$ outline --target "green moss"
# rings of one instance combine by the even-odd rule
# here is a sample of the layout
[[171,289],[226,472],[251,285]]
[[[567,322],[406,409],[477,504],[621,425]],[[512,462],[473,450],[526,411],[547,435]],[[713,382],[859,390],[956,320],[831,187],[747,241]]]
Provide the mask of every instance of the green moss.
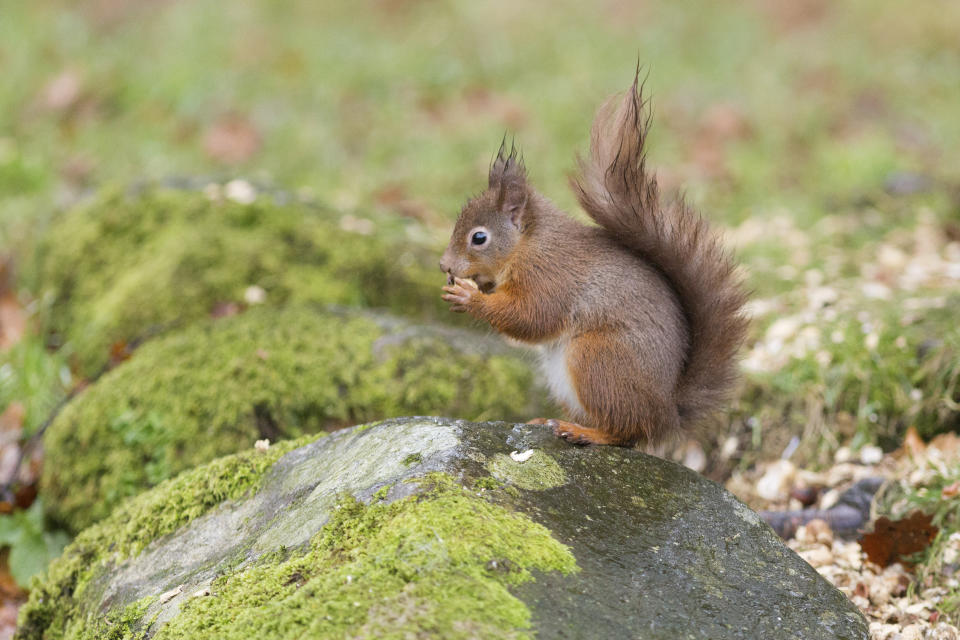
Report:
[[[389,330],[364,317],[324,313],[305,308],[274,309],[258,308],[234,317],[208,321],[147,343],[128,361],[108,373],[64,408],[45,434],[46,461],[42,485],[50,516],[76,531],[106,515],[121,500],[193,466],[252,445],[259,438],[276,440],[391,416],[444,414],[470,419],[522,417],[535,409],[539,394],[532,391],[533,377],[525,363],[515,357],[459,351],[444,338]],[[502,388],[502,392],[482,397],[475,388]]]
[[422,457],[420,453],[414,453],[405,457],[402,463],[407,466],[410,466],[422,463]]
[[511,457],[503,454],[496,454],[487,464],[487,468],[494,477],[523,489],[532,490],[542,490],[564,485],[567,481],[566,474],[556,461],[543,451],[537,450],[529,459],[522,463],[514,461]]
[[93,621],[75,637],[79,640],[141,640],[146,637],[146,631],[149,626],[149,622],[143,620],[144,615],[152,602],[156,600],[156,596],[151,596],[136,602],[117,612],[111,612],[102,618]]
[[32,285],[49,303],[51,329],[72,346],[83,374],[92,375],[108,360],[111,344],[139,340],[171,326],[207,317],[218,303],[243,303],[246,289],[256,284],[266,292],[266,303],[313,302],[382,307],[421,317],[450,317],[438,295],[442,279],[435,265],[435,254],[409,240],[398,222],[381,222],[372,236],[341,229],[339,214],[295,204],[279,206],[264,197],[248,205],[212,200],[199,193],[151,188],[132,196],[110,191],[55,222],[38,247]]
[[212,585],[213,597],[195,599],[185,604],[179,615],[155,633],[156,640],[205,637],[229,638],[393,638],[416,637],[471,638],[531,638],[529,609],[507,589],[533,579],[531,570],[571,572],[577,568],[570,550],[552,538],[549,531],[525,517],[473,496],[446,477],[434,475],[430,492],[388,504],[364,505],[349,497],[342,499],[331,520],[313,540],[309,549],[277,564],[264,564],[221,577]]
[[[479,498],[442,473],[418,479],[425,491],[396,502],[365,505],[346,495],[332,512],[331,519],[304,550],[263,555],[253,566],[226,570],[212,585],[212,597],[189,599],[175,618],[155,632],[156,639],[213,637],[222,638],[403,638],[407,633],[449,638],[529,638],[530,616],[527,607],[510,593],[509,588],[533,580],[532,571],[577,572],[576,562],[569,549],[555,540],[547,529],[524,516]],[[136,638],[148,625],[143,622],[149,599],[100,617],[94,578],[138,552],[151,539],[190,520],[175,515],[184,510],[194,518],[213,506],[217,498],[235,497],[243,484],[247,491],[280,454],[301,443],[286,443],[265,453],[245,452],[191,471],[124,504],[106,520],[82,532],[43,578],[34,579],[30,601],[21,609],[17,640],[109,638]],[[229,471],[242,470],[247,483],[233,483]]]
[[494,490],[499,488],[500,484],[497,480],[492,477],[488,476],[483,476],[485,477],[478,478],[474,484],[474,488],[478,490]]
[[[239,498],[257,487],[267,469],[285,453],[305,443],[314,437],[308,436],[298,441],[286,441],[272,446],[265,452],[251,450],[218,459],[202,467],[189,471],[163,483],[153,491],[142,494],[123,503],[114,510],[110,517],[80,533],[42,578],[35,578],[31,587],[31,600],[20,610],[18,638],[75,638],[98,637],[86,635],[76,617],[85,605],[91,580],[98,569],[108,562],[115,564],[136,555],[149,543],[180,528],[224,501]],[[131,609],[121,616],[130,622],[143,615],[130,616]]]

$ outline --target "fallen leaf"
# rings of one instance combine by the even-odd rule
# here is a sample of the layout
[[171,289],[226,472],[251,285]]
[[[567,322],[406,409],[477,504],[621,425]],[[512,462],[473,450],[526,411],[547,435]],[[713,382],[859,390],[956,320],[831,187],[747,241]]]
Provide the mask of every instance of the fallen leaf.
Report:
[[717,141],[725,141],[748,137],[752,131],[740,108],[732,103],[716,103],[707,108],[700,119],[700,133]]
[[132,356],[132,350],[129,344],[124,340],[118,340],[111,345],[110,350],[110,358],[109,363],[112,368],[127,360]]
[[217,302],[211,310],[210,315],[211,317],[216,319],[230,317],[237,315],[242,311],[241,305],[232,301]]
[[[21,460],[21,452],[19,442],[15,441],[4,444],[0,451],[0,482],[5,486],[12,484],[15,480]],[[0,507],[0,512],[2,512],[2,507]]]
[[41,91],[39,98],[39,104],[41,108],[48,111],[61,112],[65,111],[76,105],[81,95],[82,84],[80,76],[76,71],[67,69],[63,71],[46,83]]
[[14,491],[14,504],[17,509],[27,509],[33,505],[38,495],[38,488],[35,481],[30,483],[22,484]]
[[483,86],[467,87],[459,96],[442,97],[429,95],[421,96],[420,108],[434,124],[448,126],[461,126],[465,120],[474,120],[480,118],[487,121],[494,118],[511,131],[517,131],[523,128],[529,119],[529,115],[523,105],[508,95],[495,92]]
[[909,517],[894,521],[882,516],[874,523],[874,531],[863,535],[859,542],[870,561],[883,568],[898,561],[908,567],[912,564],[908,557],[927,548],[938,532],[938,528],[932,525],[932,516],[915,510]]
[[212,159],[225,164],[240,164],[250,159],[261,148],[261,137],[255,125],[245,116],[235,113],[229,113],[221,116],[208,128],[203,138],[203,148],[206,154]]
[[952,498],[960,494],[960,481],[957,481],[949,485],[948,485],[942,489],[941,496],[943,499],[947,499]]
[[16,296],[10,291],[0,297],[0,349],[8,349],[18,342],[22,338],[27,326],[26,314]]
[[95,162],[89,157],[81,155],[73,155],[66,160],[60,167],[60,174],[65,181],[75,186],[84,186],[89,184],[91,176],[95,168]]
[[777,30],[787,32],[810,28],[822,22],[827,16],[831,5],[825,0],[767,0],[758,4],[762,11]]
[[923,441],[914,425],[910,425],[905,434],[903,444],[899,453],[904,453],[912,458],[918,458],[924,454],[927,445]]
[[856,595],[865,598],[869,598],[869,590],[865,582],[860,581],[856,585],[854,589],[854,595]]
[[530,118],[523,106],[506,94],[495,92],[484,86],[474,86],[464,90],[462,98],[463,105],[468,113],[476,113],[485,116],[492,114],[510,130],[520,130]]
[[960,455],[960,435],[953,432],[946,432],[936,436],[929,442],[929,447],[936,449],[941,453],[944,459],[951,460],[957,460]]
[[26,412],[24,404],[18,401],[13,401],[7,407],[0,416],[0,433],[15,432],[18,436],[22,427]]
[[9,559],[10,547],[4,547],[0,552],[0,599],[4,600],[24,598],[27,594],[19,586],[13,577],[10,572],[8,563]]
[[794,486],[790,491],[790,497],[799,501],[803,507],[808,507],[814,504],[817,500],[820,494],[820,489],[816,487],[804,486]]
[[441,224],[443,217],[426,203],[410,195],[404,185],[395,183],[386,185],[374,192],[373,196],[376,203],[389,210],[402,216],[418,220],[429,225]]
[[730,142],[750,136],[750,128],[742,112],[737,106],[727,103],[718,103],[707,108],[698,123],[698,131],[692,151],[693,162],[704,175],[714,178],[722,178],[728,175],[726,163],[726,148]]

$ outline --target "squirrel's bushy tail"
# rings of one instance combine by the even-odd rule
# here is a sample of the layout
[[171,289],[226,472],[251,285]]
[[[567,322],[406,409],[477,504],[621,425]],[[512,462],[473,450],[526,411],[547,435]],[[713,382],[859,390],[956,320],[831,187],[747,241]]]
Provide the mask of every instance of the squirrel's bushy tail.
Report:
[[570,181],[582,207],[599,224],[663,272],[677,292],[689,325],[690,345],[684,371],[677,388],[678,408],[683,425],[694,424],[727,401],[736,383],[738,371],[736,354],[745,336],[748,322],[743,311],[746,295],[734,263],[707,222],[681,200],[661,204],[656,179],[646,171],[644,145],[650,121],[650,112],[637,79],[624,96],[611,98],[599,111],[592,128],[590,158],[578,158],[580,173]]

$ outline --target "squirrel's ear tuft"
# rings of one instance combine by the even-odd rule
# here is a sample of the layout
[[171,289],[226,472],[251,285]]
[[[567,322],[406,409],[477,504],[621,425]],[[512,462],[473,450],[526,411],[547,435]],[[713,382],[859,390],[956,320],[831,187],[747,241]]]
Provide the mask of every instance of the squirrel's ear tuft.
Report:
[[526,172],[523,159],[513,142],[508,152],[505,143],[505,135],[497,155],[491,166],[489,174],[489,188],[497,192],[497,206],[500,211],[509,215],[515,225],[520,226],[522,214],[527,202],[528,193],[526,181]]

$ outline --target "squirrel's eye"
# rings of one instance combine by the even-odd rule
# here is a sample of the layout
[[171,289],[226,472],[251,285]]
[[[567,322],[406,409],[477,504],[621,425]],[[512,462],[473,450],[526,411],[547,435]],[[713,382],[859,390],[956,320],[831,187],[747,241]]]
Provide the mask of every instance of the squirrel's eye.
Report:
[[486,243],[488,239],[488,234],[483,231],[477,231],[472,234],[471,239],[471,243],[476,246],[480,246]]

